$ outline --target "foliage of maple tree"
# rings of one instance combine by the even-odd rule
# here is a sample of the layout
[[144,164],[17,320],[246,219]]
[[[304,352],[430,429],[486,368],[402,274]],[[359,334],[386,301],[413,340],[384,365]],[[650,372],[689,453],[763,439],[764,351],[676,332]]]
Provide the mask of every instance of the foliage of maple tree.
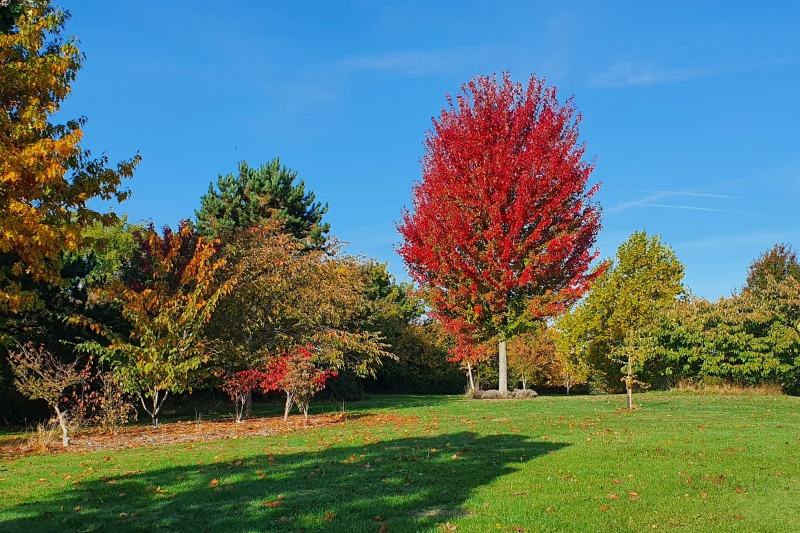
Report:
[[570,98],[562,106],[553,87],[546,87],[543,80],[531,76],[527,87],[512,82],[506,73],[499,82],[495,77],[479,77],[464,85],[455,102],[448,96],[448,104],[427,134],[422,165],[423,180],[413,187],[413,212],[405,211],[398,229],[405,240],[399,250],[414,280],[429,290],[430,302],[437,315],[474,322],[484,337],[498,336],[500,343],[502,388],[505,370],[502,358],[506,341],[546,317],[556,315],[581,296],[600,272],[589,272],[590,263],[598,256],[592,250],[600,225],[600,208],[590,200],[598,187],[585,188],[594,165],[583,160],[585,146],[578,142],[580,116]]
[[314,347],[310,345],[297,347],[282,357],[282,363],[277,366],[284,372],[276,371],[276,375],[282,375],[278,385],[280,389],[286,393],[286,402],[283,420],[288,421],[289,414],[294,403],[296,403],[299,409],[307,422],[310,401],[317,392],[323,389],[327,380],[337,375],[335,370],[317,368],[312,359],[312,351]]
[[564,387],[568,396],[572,388],[577,385],[581,385],[586,383],[589,377],[590,369],[587,363],[579,357],[574,348],[574,343],[561,332],[553,328],[549,328],[548,331],[552,337],[556,347],[554,357],[550,362],[550,366],[548,369],[548,384],[552,386]]
[[253,390],[259,389],[262,383],[269,378],[265,374],[257,369],[248,369],[229,374],[225,377],[222,388],[229,396],[234,403],[235,409],[236,422],[242,422],[248,397]]
[[65,38],[62,34],[68,13],[52,7],[48,0],[31,0],[13,19],[13,26],[0,34],[0,184],[0,251],[4,256],[4,264],[0,271],[0,310],[21,311],[35,305],[35,293],[23,289],[21,283],[25,278],[56,284],[61,282],[60,272],[64,253],[77,250],[86,244],[83,229],[95,222],[109,224],[117,219],[113,213],[100,213],[88,207],[87,203],[94,198],[124,200],[129,193],[119,188],[123,179],[132,177],[139,155],[110,169],[106,157],[95,158],[80,145],[86,120],[82,118],[58,124],[51,120],[59,111],[61,104],[68,95],[83,60],[74,38]]
[[295,183],[297,173],[281,165],[279,157],[258,168],[251,167],[244,161],[240,162],[237,175],[229,174],[218,177],[216,188],[211,184],[207,193],[201,199],[201,208],[196,212],[198,231],[204,235],[218,237],[227,232],[246,229],[259,225],[270,219],[279,219],[283,224],[283,229],[295,237],[315,246],[324,245],[330,225],[322,222],[322,217],[327,212],[328,206],[315,201],[314,192],[306,191],[304,180]]
[[218,241],[208,241],[195,235],[190,225],[183,223],[176,232],[167,227],[161,235],[151,226],[144,231],[134,233],[138,243],[137,252],[125,270],[127,274],[103,290],[103,297],[120,303],[123,315],[130,327],[130,338],[124,338],[109,331],[104,332],[112,339],[109,348],[102,351],[127,388],[137,395],[145,411],[151,416],[154,426],[158,427],[158,414],[168,394],[189,390],[203,378],[201,367],[212,356],[212,345],[203,332],[221,298],[232,290],[236,282],[235,278],[220,279],[219,275],[226,263],[218,253]]
[[550,379],[550,373],[553,369],[557,354],[556,347],[551,335],[543,325],[536,330],[518,335],[509,342],[509,355],[508,360],[512,376],[518,381],[522,381],[522,388],[526,389],[529,382],[536,383],[547,383]]
[[89,379],[91,372],[91,357],[84,368],[80,368],[80,360],[76,359],[71,362],[63,362],[51,352],[43,347],[36,348],[30,342],[23,345],[17,345],[17,350],[9,350],[9,359],[15,378],[14,385],[23,394],[33,400],[39,399],[44,400],[53,411],[62,430],[62,442],[65,447],[70,445],[67,414],[60,406],[66,390],[79,385]]

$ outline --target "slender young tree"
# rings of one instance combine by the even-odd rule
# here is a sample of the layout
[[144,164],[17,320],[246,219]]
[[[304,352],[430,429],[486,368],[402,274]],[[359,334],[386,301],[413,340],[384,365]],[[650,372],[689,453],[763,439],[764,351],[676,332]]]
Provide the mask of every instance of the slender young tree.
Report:
[[462,93],[454,100],[448,95],[448,104],[426,135],[421,181],[412,190],[412,211],[405,210],[398,228],[404,240],[399,250],[414,280],[428,290],[434,313],[447,319],[463,319],[485,338],[498,335],[500,390],[507,390],[506,341],[540,321],[559,313],[583,294],[601,270],[589,272],[590,263],[598,256],[592,249],[600,226],[600,207],[590,200],[599,186],[586,187],[594,165],[583,160],[585,146],[578,143],[580,115],[570,99],[561,105],[554,87],[546,87],[544,81],[532,75],[527,86],[512,82],[506,73],[501,78],[479,77],[462,86]]
[[586,298],[559,321],[558,328],[569,339],[573,340],[575,348],[592,367],[594,383],[614,390],[621,379],[628,394],[628,407],[632,408],[632,392],[635,384],[648,385],[638,381],[635,376],[651,355],[644,340],[659,315],[675,305],[679,296],[686,292],[683,283],[684,267],[677,258],[671,247],[661,241],[658,235],[649,236],[643,231],[633,233],[619,248],[609,268],[597,281]]

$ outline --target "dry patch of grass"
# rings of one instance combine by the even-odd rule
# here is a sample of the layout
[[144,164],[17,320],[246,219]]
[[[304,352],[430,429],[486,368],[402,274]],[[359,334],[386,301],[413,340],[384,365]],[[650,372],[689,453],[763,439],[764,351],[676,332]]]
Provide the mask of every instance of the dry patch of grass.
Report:
[[161,424],[157,430],[149,426],[132,426],[126,427],[115,433],[93,429],[85,429],[73,435],[71,446],[67,448],[60,445],[61,438],[60,429],[56,423],[53,429],[52,424],[39,425],[37,431],[27,436],[10,438],[0,444],[0,455],[15,456],[45,452],[82,452],[108,450],[116,450],[232,439],[236,439],[260,436],[280,435],[303,429],[327,427],[345,421],[347,417],[344,413],[309,416],[307,424],[300,416],[291,418],[285,423],[281,417],[269,417],[248,419],[239,424],[230,419],[193,422],[177,422]]
[[783,387],[777,384],[764,384],[753,386],[713,382],[709,383],[688,381],[681,381],[672,389],[681,392],[696,392],[720,395],[745,395],[766,396],[783,395]]

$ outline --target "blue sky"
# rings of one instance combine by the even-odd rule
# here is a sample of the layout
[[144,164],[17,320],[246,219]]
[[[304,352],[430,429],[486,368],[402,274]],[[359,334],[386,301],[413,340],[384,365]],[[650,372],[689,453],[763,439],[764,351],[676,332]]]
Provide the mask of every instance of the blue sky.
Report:
[[662,235],[686,266],[686,281],[695,294],[714,299],[742,286],[749,262],[778,241],[800,246],[800,30],[800,2],[740,2],[560,2],[390,2],[374,0],[299,2],[62,0],[73,16],[66,31],[79,37],[88,59],[63,110],[65,115],[89,117],[84,146],[118,161],[140,151],[143,161],[130,185],[134,197],[116,210],[161,225],[192,216],[201,196],[220,173],[234,172],[240,159],[256,165],[280,156],[330,208],[327,218],[335,235],[351,243],[348,250],[386,261],[402,279],[403,265],[392,246],[400,240],[393,226],[403,206],[410,204],[410,185],[418,178],[424,133],[445,102],[444,93],[454,94],[471,76],[509,71],[518,82],[535,73],[558,87],[561,97],[573,96],[583,115],[581,130],[589,156],[598,158],[592,180],[604,183],[597,197],[605,211],[598,246],[606,257],[636,229]]

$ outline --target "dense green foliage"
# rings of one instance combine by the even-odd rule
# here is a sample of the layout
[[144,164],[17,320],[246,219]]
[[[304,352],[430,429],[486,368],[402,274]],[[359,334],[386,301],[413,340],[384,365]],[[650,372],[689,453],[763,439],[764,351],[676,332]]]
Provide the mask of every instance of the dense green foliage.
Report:
[[207,194],[201,198],[201,208],[196,213],[198,230],[202,235],[218,236],[227,231],[245,229],[257,225],[270,218],[278,218],[293,236],[317,246],[323,245],[330,226],[322,223],[322,217],[327,212],[328,206],[315,201],[315,193],[305,190],[304,180],[295,183],[297,173],[280,164],[280,159],[276,158],[258,168],[251,167],[244,161],[239,163],[238,174],[219,175],[216,186],[212,183]]

